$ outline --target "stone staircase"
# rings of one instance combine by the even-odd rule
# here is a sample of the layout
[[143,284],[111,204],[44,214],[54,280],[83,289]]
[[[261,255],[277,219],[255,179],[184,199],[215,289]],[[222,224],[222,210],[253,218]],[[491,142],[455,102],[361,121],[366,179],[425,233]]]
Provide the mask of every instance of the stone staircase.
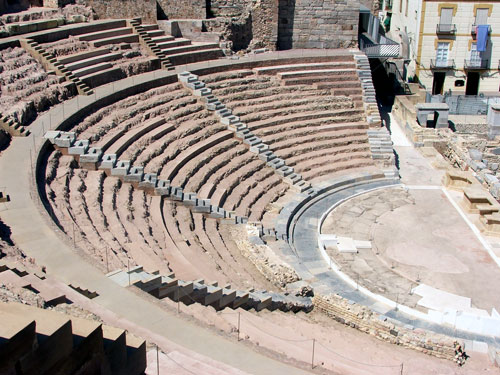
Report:
[[385,127],[381,127],[378,129],[374,129],[374,128],[367,130],[367,133],[369,138],[370,150],[371,150],[373,159],[393,159],[394,157],[393,144],[390,133]]
[[98,322],[69,316],[50,310],[44,310],[31,306],[18,303],[6,303],[0,302],[0,318],[2,322],[0,326],[0,374],[76,374],[85,368],[92,373],[123,374],[143,374],[146,368],[146,342],[128,333],[124,330],[108,326]]
[[45,134],[45,138],[49,140],[55,148],[64,154],[73,156],[82,168],[92,170],[102,170],[109,176],[114,176],[120,178],[123,182],[130,183],[136,188],[142,190],[151,195],[160,196],[172,200],[189,207],[195,213],[201,213],[207,215],[208,217],[217,219],[223,224],[244,224],[248,222],[248,217],[238,216],[232,211],[227,211],[220,207],[212,205],[209,199],[199,199],[196,194],[191,192],[184,192],[181,187],[172,186],[169,180],[164,180],[158,179],[158,174],[154,173],[144,173],[144,168],[141,166],[133,166],[129,160],[118,160],[116,154],[103,154],[102,148],[98,147],[90,147],[89,140],[77,140],[75,133],[71,132],[54,131],[50,131]]
[[76,86],[78,93],[82,95],[89,95],[93,94],[93,90],[88,85],[81,81],[79,77],[74,74],[62,63],[57,60],[53,55],[49,53],[37,42],[30,38],[20,39],[21,46],[32,55],[33,58],[40,62],[46,71],[54,71],[59,76],[64,77],[65,80],[73,82]]
[[207,109],[215,112],[216,116],[219,117],[221,123],[225,124],[229,130],[233,132],[236,137],[242,140],[244,144],[248,145],[250,152],[254,153],[270,167],[274,169],[277,174],[296,191],[310,195],[314,195],[315,191],[309,183],[302,179],[300,175],[294,172],[293,168],[286,165],[285,161],[277,156],[269,149],[269,145],[266,144],[258,137],[242,122],[238,116],[233,115],[231,110],[229,109],[213,95],[211,89],[206,87],[204,83],[198,79],[198,76],[189,72],[181,72],[178,76],[180,82],[205,104]]
[[381,125],[381,119],[377,104],[375,88],[374,89],[369,61],[365,54],[360,52],[353,55],[356,62],[358,76],[361,83],[363,94],[363,101],[368,123],[372,127],[377,127]]
[[69,286],[49,277],[43,272],[38,269],[23,265],[17,262],[10,262],[0,258],[0,283],[13,285],[13,286],[30,290],[36,294],[44,300],[46,305],[54,306],[63,303],[71,303],[81,299],[81,296],[91,299],[98,296],[97,292],[85,289],[78,286],[70,285]]
[[8,118],[4,116],[0,113],[0,128],[7,132],[8,133],[12,136],[28,136],[32,133],[16,121],[14,119]]
[[145,28],[141,23],[140,19],[134,19],[127,22],[132,27],[134,32],[139,36],[139,40],[142,45],[153,55],[160,59],[161,67],[169,70],[173,69],[173,66],[169,59],[165,54],[158,46],[155,40],[151,37],[151,28]]
[[162,59],[169,62],[168,68],[173,65],[179,65],[217,59],[224,56],[222,51],[217,43],[205,42],[194,42],[185,38],[177,38],[165,34],[165,31],[161,30],[156,23],[151,25],[142,25],[137,29],[142,31],[142,36],[148,41],[148,45],[154,49],[156,55]]
[[124,287],[134,286],[160,299],[167,298],[182,302],[187,305],[197,303],[207,306],[211,306],[217,310],[228,308],[234,309],[241,308],[248,310],[253,308],[257,311],[265,309],[297,312],[301,311],[310,312],[313,308],[310,298],[271,292],[250,290],[242,291],[232,289],[230,285],[219,287],[217,282],[207,283],[202,279],[193,281],[183,281],[176,278],[174,273],[167,275],[160,275],[158,271],[149,273],[145,271],[141,265],[129,270],[117,270],[106,274],[109,278]]

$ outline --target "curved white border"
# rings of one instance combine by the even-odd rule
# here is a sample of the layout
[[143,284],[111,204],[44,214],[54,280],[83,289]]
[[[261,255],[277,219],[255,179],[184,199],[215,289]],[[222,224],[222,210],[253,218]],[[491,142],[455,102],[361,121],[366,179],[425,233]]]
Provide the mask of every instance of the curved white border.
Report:
[[[457,204],[443,187],[435,186],[409,186],[402,184],[395,184],[375,188],[363,191],[352,195],[337,202],[326,211],[320,218],[317,229],[318,237],[318,247],[324,260],[332,271],[345,282],[352,287],[358,290],[363,294],[393,309],[396,309],[410,316],[432,323],[443,325],[445,315],[441,312],[433,310],[428,310],[433,314],[424,313],[404,305],[395,302],[383,296],[374,293],[352,280],[347,274],[343,273],[337,265],[328,255],[323,247],[320,239],[321,227],[328,214],[334,209],[343,203],[350,199],[363,194],[382,189],[389,188],[402,187],[408,189],[418,189],[441,190],[471,229],[481,243],[498,265],[500,266],[500,260],[496,257],[488,243],[482,237],[478,229],[468,219]],[[482,335],[492,336],[492,331],[483,332],[486,327],[483,326],[479,329],[474,329],[470,327],[460,327],[461,330]],[[455,318],[455,328],[457,328]],[[488,318],[497,320],[492,317]],[[477,316],[477,318],[484,318]]]
[[387,188],[406,187],[402,184],[396,184],[392,185],[388,185],[367,190],[352,195],[337,202],[326,211],[320,218],[317,229],[318,237],[318,247],[322,256],[324,261],[329,265],[331,270],[335,272],[340,278],[352,287],[359,290],[362,293],[372,298],[378,302],[382,303],[393,309],[397,309],[412,316],[425,320],[429,322],[436,323],[436,321],[430,318],[428,315],[404,305],[399,304],[387,298],[372,292],[366,288],[360,285],[350,278],[347,274],[343,273],[335,263],[328,255],[322,245],[319,234],[320,234],[321,227],[328,214],[337,207],[348,200],[360,195],[374,191]]

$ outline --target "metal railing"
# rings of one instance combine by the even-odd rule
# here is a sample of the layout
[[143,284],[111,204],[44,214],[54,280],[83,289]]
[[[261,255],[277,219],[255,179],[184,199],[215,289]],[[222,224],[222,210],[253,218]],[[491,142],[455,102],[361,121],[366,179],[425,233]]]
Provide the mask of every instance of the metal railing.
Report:
[[412,93],[408,84],[405,80],[397,66],[394,62],[387,61],[384,61],[384,63],[385,71],[389,74],[393,73],[402,90],[405,95],[411,95]]
[[[476,29],[478,25],[474,24],[471,27],[471,33],[472,35],[476,35]],[[488,27],[488,34],[491,34],[492,31],[491,26],[492,25],[487,25]]]
[[489,69],[489,60],[487,59],[477,59],[467,60],[468,59],[464,60],[464,69],[471,70],[485,70]]
[[441,60],[431,59],[430,66],[431,69],[453,69],[455,68],[455,64],[454,59]]
[[369,57],[399,57],[400,51],[400,44],[384,36],[380,35],[378,42],[374,42],[368,37],[363,34],[359,40],[359,48]]
[[457,30],[455,24],[437,24],[436,27],[436,33],[439,34],[455,34]]

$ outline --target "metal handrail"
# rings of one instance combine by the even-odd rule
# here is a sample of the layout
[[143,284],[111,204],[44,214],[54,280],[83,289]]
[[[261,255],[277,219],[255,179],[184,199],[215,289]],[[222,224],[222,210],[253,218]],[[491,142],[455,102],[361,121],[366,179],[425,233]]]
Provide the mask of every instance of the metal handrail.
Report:
[[456,25],[454,24],[437,24],[436,27],[436,33],[441,34],[455,34],[457,30]]
[[467,60],[468,59],[464,60],[464,69],[472,70],[476,70],[489,69],[489,60],[487,59],[477,59]]
[[454,69],[455,67],[455,63],[453,59],[447,59],[446,61],[431,59],[431,61],[430,65],[431,69]]

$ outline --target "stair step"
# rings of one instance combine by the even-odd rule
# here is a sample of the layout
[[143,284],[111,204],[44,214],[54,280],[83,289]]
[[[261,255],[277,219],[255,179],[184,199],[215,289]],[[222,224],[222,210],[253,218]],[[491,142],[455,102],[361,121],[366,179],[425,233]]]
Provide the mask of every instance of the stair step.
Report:
[[78,77],[83,77],[98,72],[108,69],[112,68],[112,64],[108,62],[105,62],[93,65],[81,69],[75,70],[72,72]]
[[152,37],[151,39],[154,43],[158,43],[167,42],[175,40],[176,39],[172,36],[168,35],[161,35],[163,36]]
[[105,45],[111,44],[130,43],[138,43],[139,41],[139,36],[136,34],[129,34],[125,35],[122,35],[108,38],[104,39],[100,39],[92,42],[90,43],[95,47],[99,47]]
[[117,60],[123,57],[122,52],[114,52],[112,53],[104,54],[97,56],[92,57],[82,60],[71,63],[66,65],[67,69],[73,71],[80,70],[105,62]]
[[133,30],[129,27],[121,27],[123,28],[118,28],[90,33],[77,36],[77,39],[81,41],[94,41],[118,36],[122,36],[128,34],[132,34]]
[[153,38],[154,37],[164,36],[165,34],[164,30],[158,29],[154,30],[150,30],[146,31],[149,37]]
[[190,43],[192,42],[188,39],[182,38],[175,38],[174,40],[166,42],[157,43],[158,47],[165,52],[164,50],[170,48],[188,45],[192,44]]
[[74,54],[67,56],[58,58],[58,62],[62,63],[63,64],[69,64],[78,61],[84,60],[93,57],[107,54],[111,51],[110,50],[109,48],[100,48],[102,49],[97,49]]
[[219,48],[219,44],[217,43],[201,43],[197,44],[193,44],[175,47],[170,48],[162,50],[165,55],[170,55],[189,52],[199,51]]
[[71,320],[67,316],[38,308],[18,303],[0,303],[0,310],[12,314],[24,317],[36,321],[36,330],[38,346],[34,351],[20,360],[17,364],[21,373],[48,373],[52,367],[69,356],[73,348],[73,340]]
[[142,24],[143,29],[146,31],[150,31],[159,29],[159,25],[157,24]]

